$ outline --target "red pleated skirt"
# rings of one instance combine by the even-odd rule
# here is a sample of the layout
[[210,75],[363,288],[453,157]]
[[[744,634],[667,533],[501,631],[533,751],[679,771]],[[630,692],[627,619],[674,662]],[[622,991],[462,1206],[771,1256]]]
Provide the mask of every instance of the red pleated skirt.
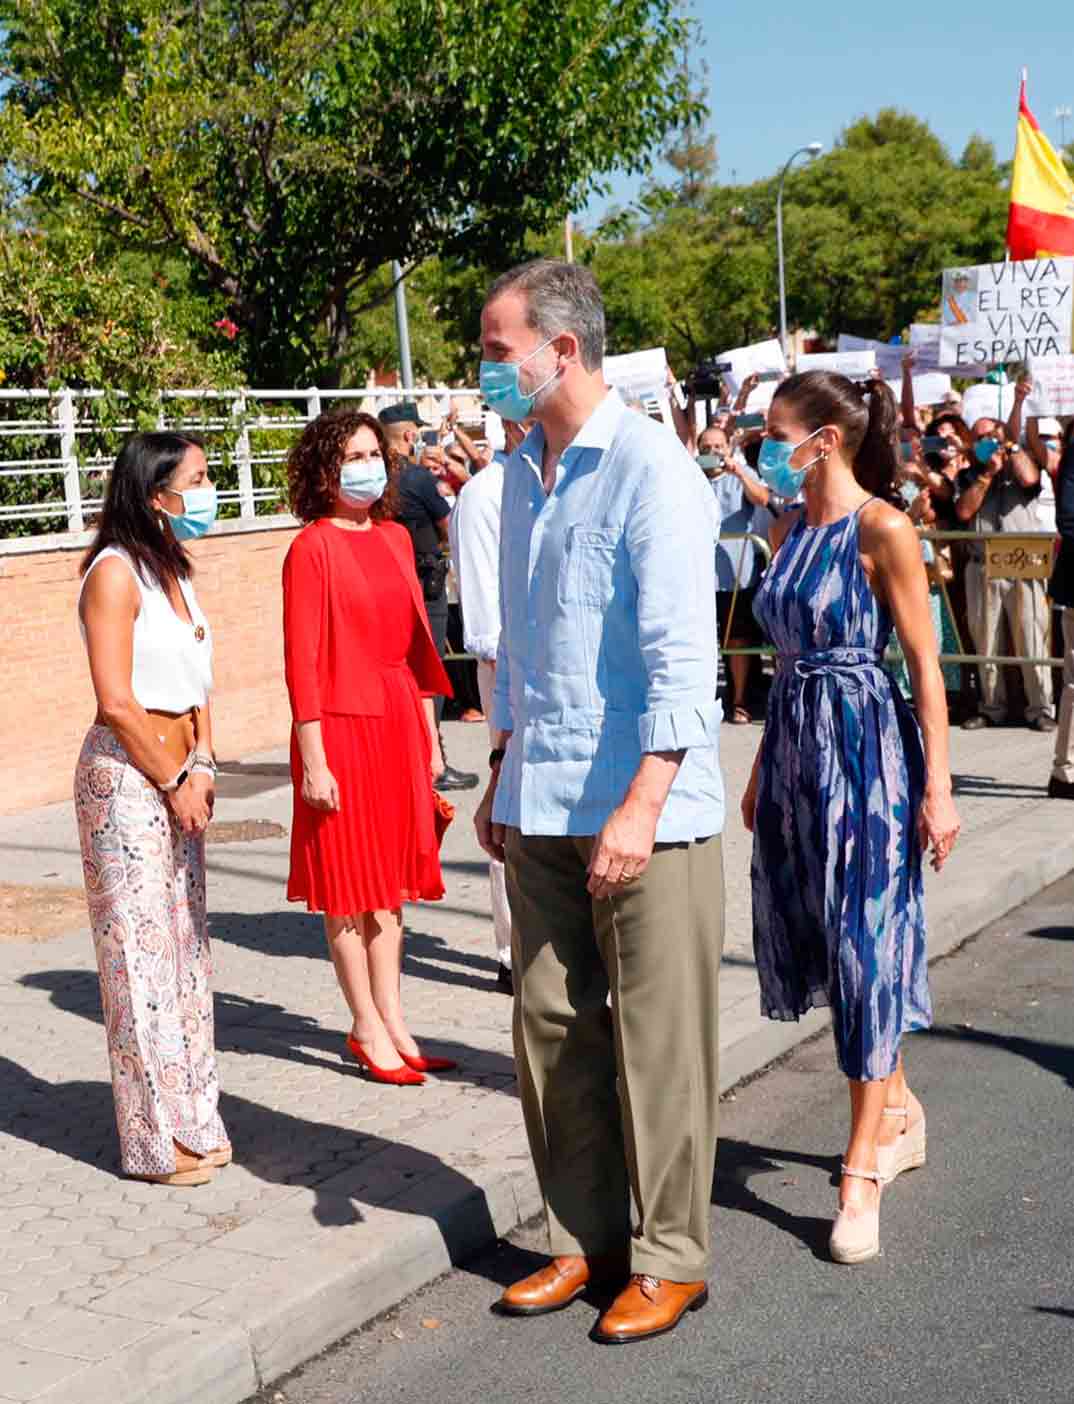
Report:
[[442,899],[444,892],[435,827],[430,767],[431,749],[422,703],[413,675],[406,666],[386,667],[383,672],[386,706],[383,716],[323,715],[321,721],[326,758],[340,790],[340,811],[332,813],[313,809],[301,797],[302,766],[296,736],[292,731],[291,762],[294,796],[288,900],[306,903],[309,910],[341,918],[368,911],[394,910],[409,901]]

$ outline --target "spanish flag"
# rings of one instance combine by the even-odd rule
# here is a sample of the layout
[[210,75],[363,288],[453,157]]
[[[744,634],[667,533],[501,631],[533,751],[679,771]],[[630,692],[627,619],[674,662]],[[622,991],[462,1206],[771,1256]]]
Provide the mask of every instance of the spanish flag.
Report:
[[1027,104],[1025,75],[1021,81],[1019,112],[1007,234],[1008,257],[1012,260],[1030,260],[1051,255],[1074,256],[1074,183],[1064,163],[1040,128]]

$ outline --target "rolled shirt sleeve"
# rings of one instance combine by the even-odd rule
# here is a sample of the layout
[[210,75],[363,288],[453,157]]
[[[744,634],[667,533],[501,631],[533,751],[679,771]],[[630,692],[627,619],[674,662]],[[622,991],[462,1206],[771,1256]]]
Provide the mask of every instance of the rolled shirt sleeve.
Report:
[[642,752],[678,751],[717,745],[721,708],[716,698],[718,642],[716,615],[715,548],[719,532],[719,515],[709,486],[685,454],[662,471],[644,474],[626,523],[626,546],[637,589],[638,642],[647,676],[646,707],[637,724]]

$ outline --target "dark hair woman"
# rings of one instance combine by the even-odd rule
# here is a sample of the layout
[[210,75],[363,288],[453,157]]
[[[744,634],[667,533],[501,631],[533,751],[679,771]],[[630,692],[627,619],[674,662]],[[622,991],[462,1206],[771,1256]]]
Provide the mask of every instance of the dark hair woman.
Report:
[[327,938],[338,980],[353,1019],[346,1046],[374,1079],[393,1084],[421,1084],[424,1072],[453,1068],[451,1060],[424,1057],[406,1027],[401,1006],[402,903],[443,897],[431,784],[443,767],[433,711],[433,696],[451,691],[428,626],[409,533],[392,520],[394,489],[387,472],[388,446],[380,423],[368,414],[347,410],[323,415],[306,427],[288,462],[292,510],[308,524],[291,544],[283,570],[286,675],[294,721],[291,750],[294,802],[288,898],[324,915]]
[[212,638],[190,582],[191,562],[182,542],[204,534],[215,518],[216,499],[201,440],[183,433],[145,433],[129,437],[114,463],[97,535],[83,562],[79,615],[97,701],[97,716],[85,739],[75,775],[75,797],[89,910],[99,970],[123,1171],[136,1178],[181,1185],[205,1183],[232,1155],[218,1110],[208,932],[206,924],[204,836],[213,808],[215,778],[209,700],[212,683]]
[[[922,882],[922,851],[931,844],[933,867],[940,869],[960,832],[949,773],[946,706],[920,543],[908,516],[887,504],[897,470],[895,398],[881,382],[860,386],[837,374],[810,371],[784,380],[773,398],[758,470],[772,489],[789,498],[804,490],[804,510],[784,513],[775,527],[776,556],[757,593],[754,611],[780,652],[765,731],[742,807],[745,823],[754,833],[752,876],[755,951],[764,1011],[774,1019],[796,1019],[813,1006],[831,1006],[839,1065],[850,1083],[851,1126],[830,1250],[839,1262],[861,1262],[878,1254],[880,1185],[925,1159],[924,1112],[906,1084],[900,1051],[902,1034],[930,1024]],[[894,624],[908,664],[921,730],[881,661]]]

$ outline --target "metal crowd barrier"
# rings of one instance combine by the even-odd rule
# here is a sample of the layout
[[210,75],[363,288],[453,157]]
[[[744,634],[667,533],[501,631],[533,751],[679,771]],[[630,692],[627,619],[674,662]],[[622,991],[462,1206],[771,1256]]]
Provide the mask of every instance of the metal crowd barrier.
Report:
[[[1056,535],[1047,531],[985,534],[969,531],[935,531],[918,529],[920,540],[941,544],[952,542],[977,544],[983,547],[986,580],[1002,579],[1047,581],[1051,576]],[[1062,658],[1008,655],[987,655],[965,652],[954,609],[942,574],[937,572],[935,577],[959,651],[954,653],[940,652],[939,663],[1061,667],[1065,666]],[[740,559],[721,651],[725,656],[738,655],[773,657],[776,651],[769,645],[730,648],[729,643],[745,557],[745,552]],[[719,541],[749,540],[760,547],[765,556],[765,566],[770,565],[772,554],[768,541],[753,533],[722,533]]]

